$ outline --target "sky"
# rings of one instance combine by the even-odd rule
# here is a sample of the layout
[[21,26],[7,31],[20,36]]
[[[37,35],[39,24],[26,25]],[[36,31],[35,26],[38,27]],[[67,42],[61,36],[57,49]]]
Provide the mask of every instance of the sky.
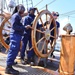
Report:
[[[75,0],[33,0],[33,5],[34,7],[37,7],[40,12],[41,10],[46,9],[45,5],[46,6],[46,3],[48,5],[48,9],[51,13],[53,11],[59,12],[59,14],[60,15],[59,17],[58,20],[60,22],[60,34],[65,34],[65,31],[63,31],[63,28],[67,23],[71,23],[72,26],[73,28],[73,32],[72,33],[74,33],[75,32]],[[40,3],[39,2],[40,2]],[[39,4],[38,3],[39,3]]]

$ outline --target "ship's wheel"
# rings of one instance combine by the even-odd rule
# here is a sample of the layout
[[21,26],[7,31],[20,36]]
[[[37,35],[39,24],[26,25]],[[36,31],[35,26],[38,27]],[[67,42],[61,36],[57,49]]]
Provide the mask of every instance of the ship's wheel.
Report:
[[9,38],[10,29],[11,23],[10,25],[9,19],[11,15],[8,13],[3,13],[5,14],[0,14],[0,18],[1,22],[0,27],[0,42],[6,49],[7,51],[9,49],[9,45],[6,41],[7,38]]
[[[56,24],[54,19],[50,12],[48,10],[44,10],[39,13],[37,15],[33,23],[32,30],[32,36],[31,34],[32,38],[32,42],[34,50],[37,56],[42,57],[48,57],[51,52],[53,51],[56,40]],[[42,27],[38,28],[38,23],[39,21],[42,25]],[[45,25],[43,24],[46,22],[50,22]]]

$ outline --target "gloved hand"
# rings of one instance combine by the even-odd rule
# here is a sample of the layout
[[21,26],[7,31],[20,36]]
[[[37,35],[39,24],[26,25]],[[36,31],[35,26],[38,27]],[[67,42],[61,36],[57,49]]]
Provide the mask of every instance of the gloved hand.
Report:
[[28,29],[32,26],[28,25],[24,27],[26,28],[27,29]]

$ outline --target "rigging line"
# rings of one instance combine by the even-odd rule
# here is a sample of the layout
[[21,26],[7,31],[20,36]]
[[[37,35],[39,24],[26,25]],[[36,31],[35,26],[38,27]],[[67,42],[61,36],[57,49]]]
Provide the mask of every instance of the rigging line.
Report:
[[75,14],[75,10],[71,10],[73,11],[66,12],[68,13],[60,14],[60,18],[62,16],[63,17],[68,16],[72,18],[75,18],[74,16],[70,16],[70,15],[74,15]]
[[74,11],[70,11],[62,14],[60,15],[69,14],[75,12],[75,10],[72,10]]
[[61,14],[62,15],[74,15],[75,13],[75,12],[71,12],[73,13]]
[[46,8],[46,5],[49,5],[56,1],[57,0],[53,0],[53,1],[47,4],[41,8],[40,10],[44,8],[45,6]]
[[48,5],[49,5],[56,1],[57,0],[53,0],[53,1],[47,4]]
[[69,16],[71,18],[75,18],[75,16],[65,15],[61,15],[61,13],[59,17],[61,18],[62,17],[68,17]]
[[75,16],[69,16],[69,18],[75,18]]
[[74,11],[73,13],[69,14],[60,14],[60,16],[67,16],[74,17],[69,15],[74,15],[75,13]]
[[[69,18],[75,18],[75,16],[69,16]],[[63,15],[62,17],[58,17],[60,18],[64,17]],[[68,17],[67,15],[66,17]]]
[[43,0],[41,0],[41,1],[37,3],[34,7],[40,4]]
[[74,11],[74,13],[68,14],[60,14],[61,16],[65,16],[74,15],[75,13]]

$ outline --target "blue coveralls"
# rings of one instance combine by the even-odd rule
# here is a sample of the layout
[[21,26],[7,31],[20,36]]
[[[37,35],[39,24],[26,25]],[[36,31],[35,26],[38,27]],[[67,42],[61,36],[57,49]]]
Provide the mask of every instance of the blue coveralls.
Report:
[[[24,59],[26,47],[28,42],[29,42],[29,49],[32,47],[31,36],[31,29],[29,28],[30,29],[25,29],[25,33],[24,34],[22,47],[21,54],[21,59]],[[31,24],[33,21],[35,17],[35,15],[29,14],[25,17],[24,26],[31,25]],[[27,56],[28,54],[27,58],[28,57],[29,60],[31,57],[34,57],[34,52],[33,48],[30,52],[29,50]]]
[[22,17],[18,14],[20,13],[16,13],[13,15],[12,16],[10,20],[12,26],[10,34],[10,47],[8,52],[7,61],[7,65],[13,65],[14,63],[14,61],[17,55],[20,48],[20,44],[22,36],[24,32],[25,27],[23,26],[21,21],[22,19]]
[[[32,46],[31,37],[31,29],[29,28],[30,29],[25,29],[25,33],[24,34],[22,47],[21,54],[21,59],[23,59],[24,61],[25,52],[28,41],[29,43],[29,50]],[[31,25],[33,25],[30,23],[32,23],[35,17],[35,15],[29,14],[25,17],[24,26]],[[35,54],[33,49],[29,51],[28,50],[27,58],[30,59],[32,58],[33,59]],[[42,27],[42,24],[37,23],[37,28]]]

